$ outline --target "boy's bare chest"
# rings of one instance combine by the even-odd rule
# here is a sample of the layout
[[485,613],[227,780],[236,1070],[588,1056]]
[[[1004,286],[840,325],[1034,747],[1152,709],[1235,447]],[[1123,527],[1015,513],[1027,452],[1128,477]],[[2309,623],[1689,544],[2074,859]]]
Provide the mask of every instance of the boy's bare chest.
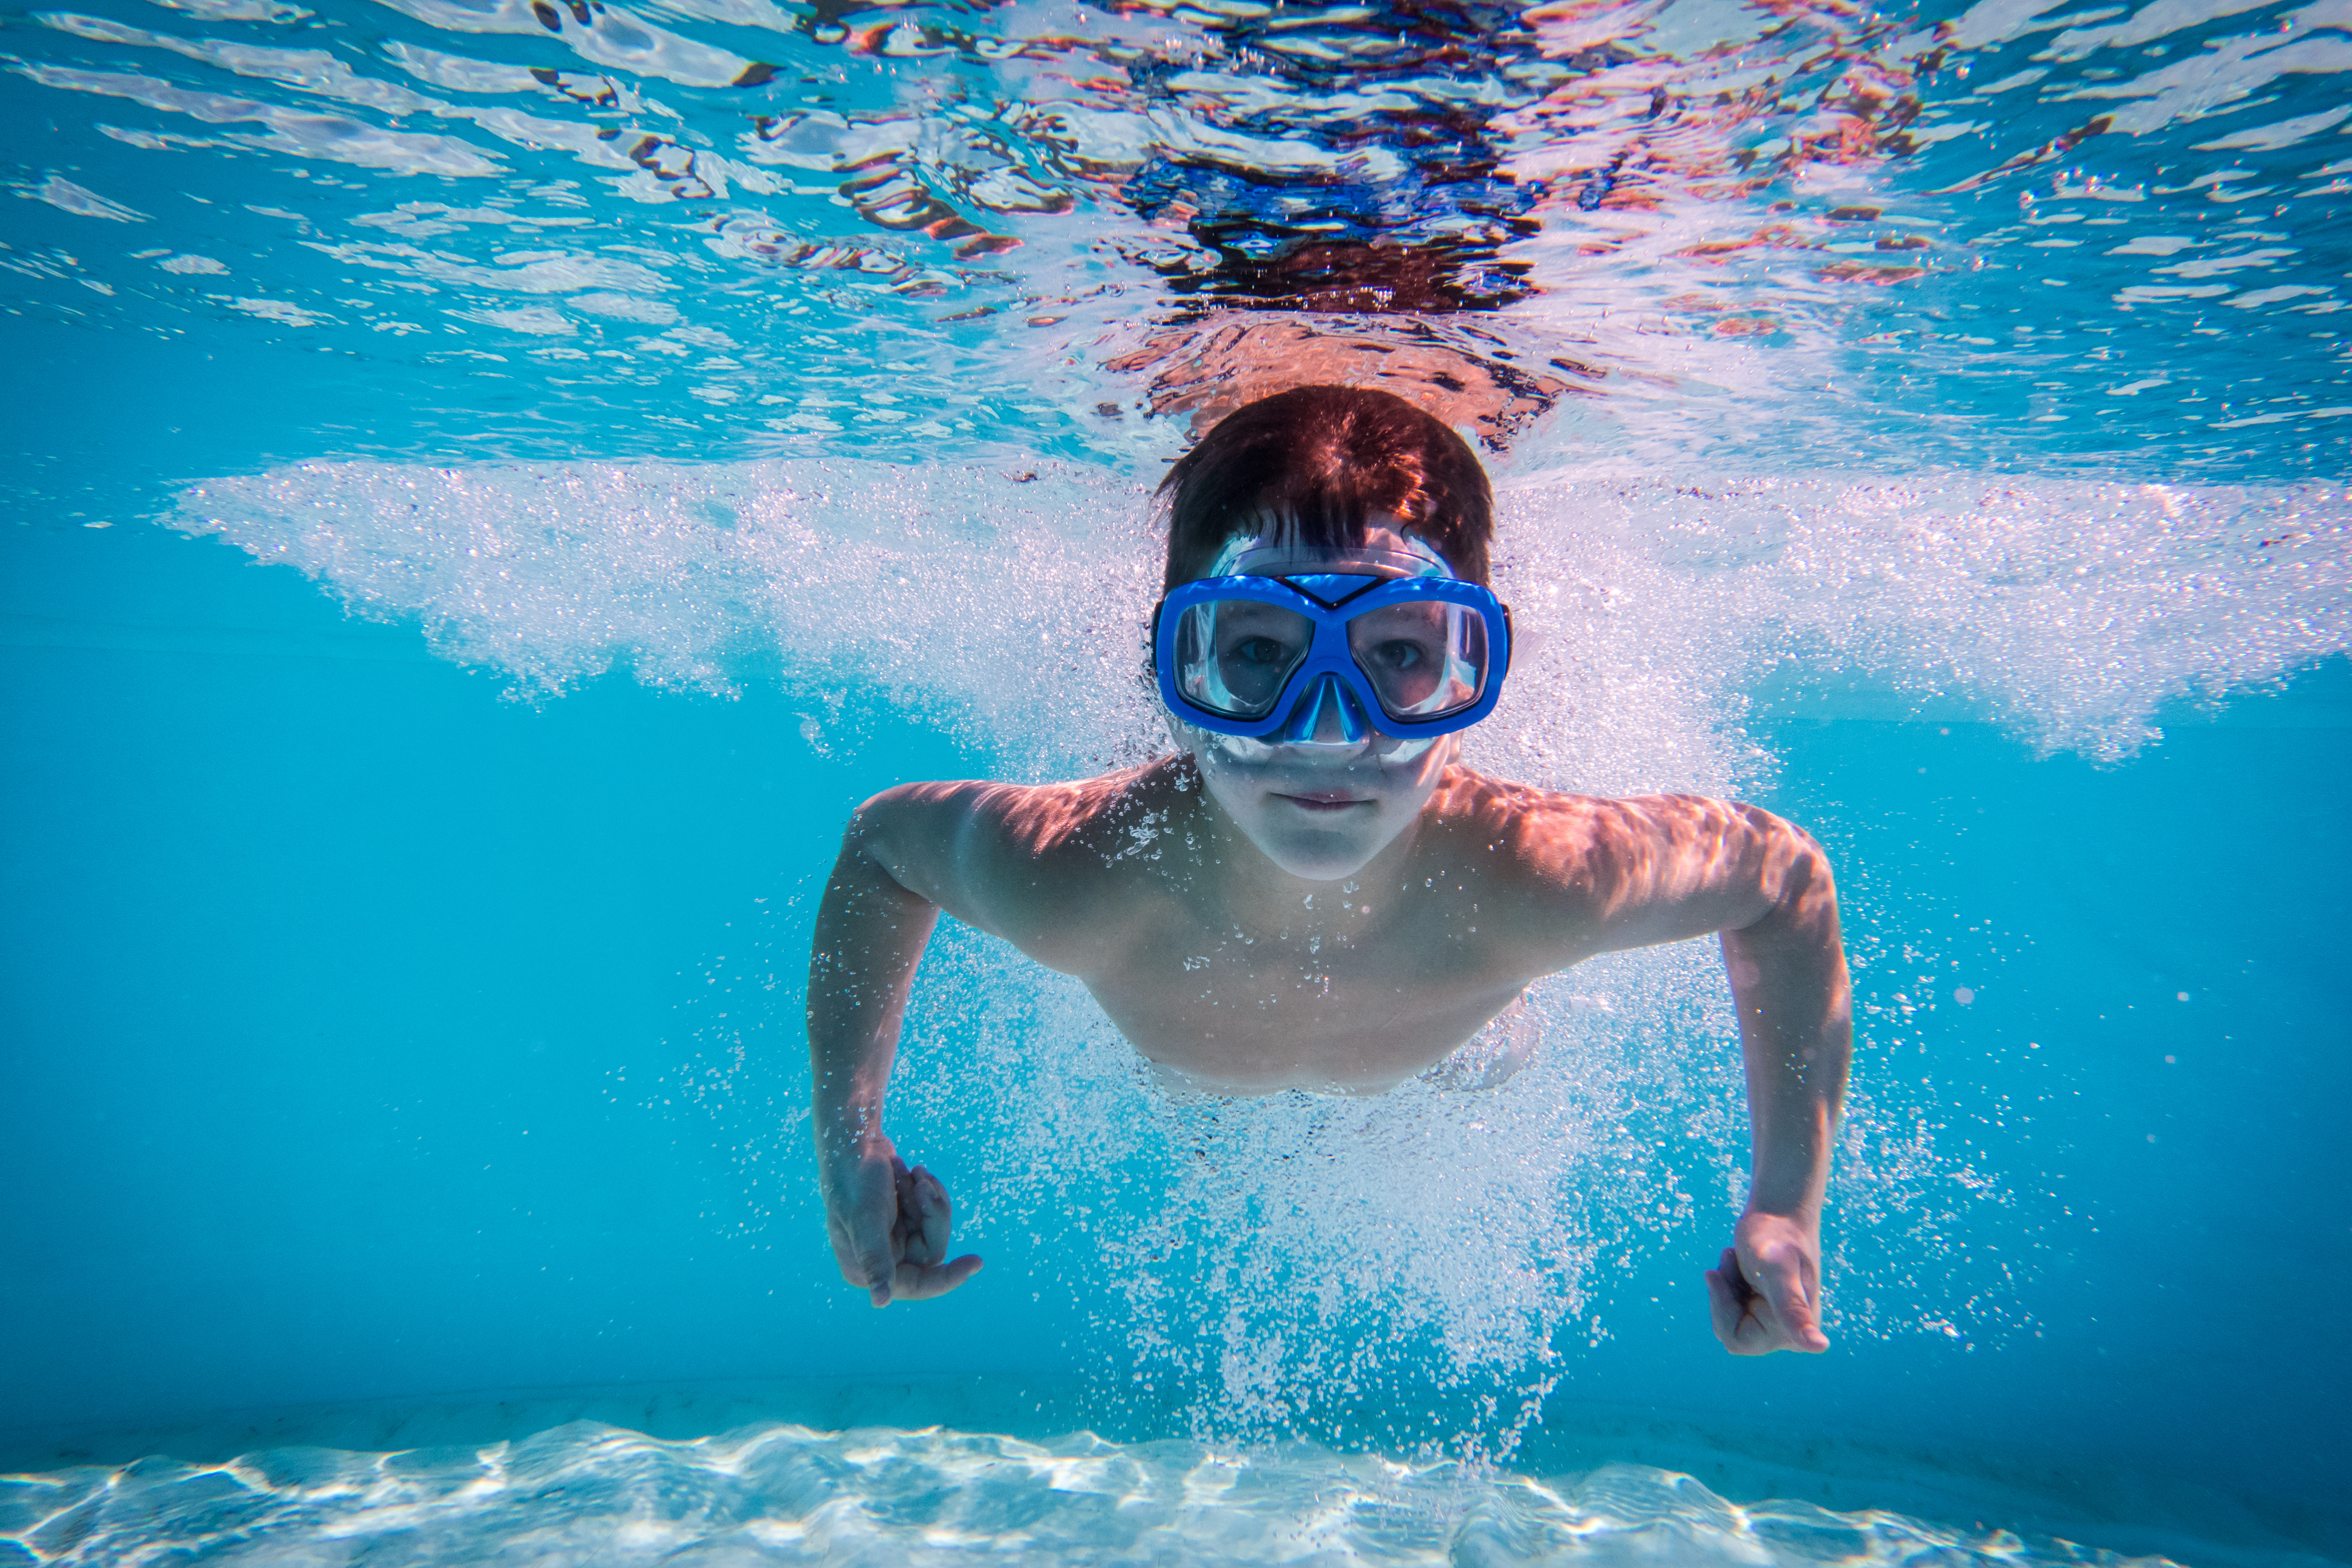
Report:
[[1375,1092],[1428,1068],[1461,1046],[1516,997],[1530,978],[1475,930],[1478,915],[1465,904],[1460,911],[1431,907],[1411,921],[1301,923],[1286,931],[1213,927],[1185,908],[1164,906],[1115,943],[1110,962],[1085,978],[1092,993],[1140,1055],[1202,1086],[1260,1093],[1286,1088]]

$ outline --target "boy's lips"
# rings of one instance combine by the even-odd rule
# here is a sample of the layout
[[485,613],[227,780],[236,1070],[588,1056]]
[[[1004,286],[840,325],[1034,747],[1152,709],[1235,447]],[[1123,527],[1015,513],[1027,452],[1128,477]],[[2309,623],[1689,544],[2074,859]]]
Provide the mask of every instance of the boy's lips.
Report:
[[1358,805],[1373,804],[1369,799],[1337,791],[1281,794],[1277,796],[1312,812],[1335,812]]

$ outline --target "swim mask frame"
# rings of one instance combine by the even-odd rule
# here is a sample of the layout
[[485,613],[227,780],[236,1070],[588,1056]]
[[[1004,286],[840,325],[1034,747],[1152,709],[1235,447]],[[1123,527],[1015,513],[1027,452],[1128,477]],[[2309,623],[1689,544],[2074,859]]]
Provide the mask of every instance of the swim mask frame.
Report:
[[[1242,569],[1270,556],[1290,561],[1315,552],[1271,546],[1262,540],[1235,541],[1221,552],[1211,576],[1177,585],[1156,606],[1152,626],[1153,671],[1161,699],[1172,717],[1213,735],[1244,739],[1270,745],[1359,748],[1378,734],[1423,745],[1483,721],[1499,698],[1513,650],[1509,610],[1485,586],[1455,578],[1449,565],[1423,542],[1408,539],[1406,552],[1368,549],[1333,551],[1321,570],[1251,573]],[[1433,716],[1394,713],[1350,644],[1349,625],[1369,615],[1401,605],[1433,604],[1475,619],[1485,651],[1476,690],[1465,703]],[[1269,700],[1244,705],[1256,712],[1223,711],[1193,700],[1184,691],[1186,612],[1228,605],[1266,605],[1300,617],[1311,629],[1311,643],[1285,673]],[[1335,738],[1319,738],[1328,726]]]

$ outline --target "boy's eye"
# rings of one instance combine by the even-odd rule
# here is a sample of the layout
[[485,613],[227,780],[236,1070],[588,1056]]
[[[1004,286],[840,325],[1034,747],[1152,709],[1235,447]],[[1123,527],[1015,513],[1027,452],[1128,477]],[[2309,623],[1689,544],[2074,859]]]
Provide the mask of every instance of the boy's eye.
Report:
[[1246,638],[1232,650],[1231,656],[1247,664],[1263,667],[1281,665],[1288,661],[1289,648],[1271,637],[1258,636]]
[[1379,644],[1373,651],[1373,658],[1387,668],[1401,673],[1412,671],[1425,662],[1429,656],[1426,649],[1417,643],[1401,639],[1391,639]]

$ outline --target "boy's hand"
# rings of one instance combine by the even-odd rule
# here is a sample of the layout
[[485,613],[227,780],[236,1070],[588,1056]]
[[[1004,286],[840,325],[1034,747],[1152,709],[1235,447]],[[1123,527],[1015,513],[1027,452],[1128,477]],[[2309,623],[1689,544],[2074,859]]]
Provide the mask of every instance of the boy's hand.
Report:
[[982,1266],[975,1254],[947,1261],[953,1206],[942,1184],[926,1168],[908,1168],[886,1142],[829,1162],[824,1174],[828,1235],[845,1281],[867,1289],[877,1309],[896,1300],[915,1300],[938,1296],[961,1284]]
[[1819,1244],[1813,1230],[1785,1215],[1751,1211],[1743,1215],[1735,1230],[1735,1246],[1724,1249],[1717,1268],[1706,1272],[1714,1329],[1725,1347],[1733,1354],[1759,1355],[1784,1349],[1816,1353],[1826,1350],[1829,1342],[1819,1328]]

